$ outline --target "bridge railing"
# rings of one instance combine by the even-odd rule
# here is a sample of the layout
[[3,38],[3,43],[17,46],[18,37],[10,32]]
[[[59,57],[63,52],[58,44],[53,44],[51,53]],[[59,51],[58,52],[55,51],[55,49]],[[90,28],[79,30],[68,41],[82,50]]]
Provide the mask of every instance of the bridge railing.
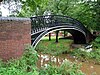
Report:
[[82,23],[77,20],[67,16],[55,15],[47,15],[45,16],[41,16],[31,17],[32,29],[33,34],[34,33],[48,28],[57,26],[61,25],[59,26],[64,25],[72,25],[80,28],[84,31],[85,31],[84,27],[85,28],[82,24]]

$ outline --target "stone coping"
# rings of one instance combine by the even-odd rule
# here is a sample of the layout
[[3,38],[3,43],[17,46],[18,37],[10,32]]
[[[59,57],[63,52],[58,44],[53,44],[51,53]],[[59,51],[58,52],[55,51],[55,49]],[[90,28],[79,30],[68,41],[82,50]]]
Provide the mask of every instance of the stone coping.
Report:
[[30,21],[31,19],[30,18],[26,18],[16,17],[0,17],[0,21]]

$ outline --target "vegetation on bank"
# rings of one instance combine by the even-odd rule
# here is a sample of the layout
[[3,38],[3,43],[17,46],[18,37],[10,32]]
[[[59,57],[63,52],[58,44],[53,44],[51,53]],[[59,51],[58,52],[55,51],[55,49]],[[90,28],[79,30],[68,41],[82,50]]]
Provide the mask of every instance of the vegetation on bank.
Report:
[[97,37],[91,44],[94,46],[90,49],[93,49],[91,51],[87,51],[89,50],[85,48],[76,48],[72,49],[70,45],[72,42],[72,40],[64,39],[60,39],[58,43],[55,43],[55,39],[53,39],[50,41],[47,40],[49,39],[44,39],[40,41],[41,42],[37,45],[36,49],[38,52],[42,52],[43,53],[55,55],[64,54],[68,54],[76,58],[77,59],[84,61],[91,61],[97,64],[100,64],[100,37]]
[[25,49],[25,53],[24,54],[20,59],[16,60],[14,60],[12,59],[7,62],[4,62],[0,61],[0,75],[37,75],[37,73],[36,62],[38,58],[38,55],[36,51],[32,49],[34,48],[30,47],[27,47],[29,48]]
[[24,54],[20,59],[16,60],[11,60],[5,63],[1,61],[0,62],[0,75],[85,75],[80,69],[80,65],[76,63],[73,63],[67,60],[60,66],[59,67],[55,65],[55,66],[51,64],[47,64],[49,65],[47,67],[43,67],[39,69],[38,67],[37,69],[36,63],[38,59],[38,55],[36,51],[30,46],[28,46],[26,50],[25,48],[25,52]]

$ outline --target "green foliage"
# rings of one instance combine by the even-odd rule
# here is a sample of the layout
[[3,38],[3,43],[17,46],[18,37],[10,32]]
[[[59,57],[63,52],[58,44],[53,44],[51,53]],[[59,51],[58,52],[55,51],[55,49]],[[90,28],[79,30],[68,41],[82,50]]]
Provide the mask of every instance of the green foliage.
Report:
[[25,1],[21,0],[22,5],[23,3],[22,8],[20,13],[18,13],[18,16],[25,17],[30,17],[34,15],[43,15],[43,14],[46,10],[46,8],[48,0],[27,0]]
[[96,37],[96,38],[92,43],[94,48],[96,48],[100,49],[100,36]]
[[30,48],[29,46],[26,50],[25,48],[25,53],[22,58],[21,58],[17,60],[11,60],[5,63],[1,61],[0,62],[0,75],[38,75],[38,74],[36,66],[36,62],[38,58],[37,55],[36,51],[30,46]]
[[96,38],[95,41],[95,42],[100,43],[100,36]]
[[65,60],[61,66],[51,65],[53,64],[48,64],[48,65],[45,69],[44,67],[44,71],[43,69],[41,70],[40,71],[40,75],[86,75],[83,73],[82,72],[80,69],[80,65],[79,65],[75,63],[69,62],[71,61],[66,60],[66,62]]
[[24,0],[26,1],[21,0],[21,2],[23,5],[21,11],[21,13],[17,14],[22,17],[27,17],[32,15],[33,13],[31,12],[34,12],[36,10],[37,6],[35,0]]
[[81,49],[81,48],[77,49],[76,49],[72,51],[71,52],[70,54],[74,56],[78,59],[84,61],[93,59],[91,60],[94,60],[95,63],[100,64],[100,49],[97,49],[90,52],[86,52],[85,48],[83,52]]
[[[83,4],[82,2],[81,4],[77,4],[71,11],[72,12],[74,12],[70,14],[70,11],[69,14],[70,15],[82,22],[88,29],[92,29],[96,26],[95,19],[96,18],[92,18],[95,16],[92,16],[96,13],[91,10],[89,5],[85,3]],[[75,9],[75,10],[74,11],[74,9]],[[78,13],[78,14],[77,15],[77,13]]]

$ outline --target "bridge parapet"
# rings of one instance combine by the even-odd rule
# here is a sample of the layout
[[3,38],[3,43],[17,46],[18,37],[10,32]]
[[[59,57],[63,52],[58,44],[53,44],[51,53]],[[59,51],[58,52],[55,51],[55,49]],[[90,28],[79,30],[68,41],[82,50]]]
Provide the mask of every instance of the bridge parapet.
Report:
[[84,32],[85,30],[83,25],[82,27],[82,23],[77,20],[67,16],[55,15],[47,15],[45,16],[41,16],[31,17],[32,29],[33,31],[37,31],[37,32],[43,29],[44,28],[48,28],[57,26],[66,25],[72,25],[82,29]]
[[30,21],[30,18],[26,18],[14,17],[0,17],[0,21]]

